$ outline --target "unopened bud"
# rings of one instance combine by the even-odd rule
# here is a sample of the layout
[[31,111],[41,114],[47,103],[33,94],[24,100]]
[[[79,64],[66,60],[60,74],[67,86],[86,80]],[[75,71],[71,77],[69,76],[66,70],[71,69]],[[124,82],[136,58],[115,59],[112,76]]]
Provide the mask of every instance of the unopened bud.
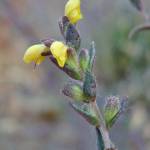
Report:
[[123,97],[125,98],[121,98],[116,96],[111,96],[106,99],[106,103],[104,111],[104,116],[106,123],[106,125],[108,129],[111,128],[121,114],[122,113],[127,109],[127,98]]
[[62,89],[63,94],[73,99],[73,100],[82,102],[86,101],[87,97],[85,96],[83,92],[82,85],[80,83],[73,81],[71,81],[65,85],[63,91]]

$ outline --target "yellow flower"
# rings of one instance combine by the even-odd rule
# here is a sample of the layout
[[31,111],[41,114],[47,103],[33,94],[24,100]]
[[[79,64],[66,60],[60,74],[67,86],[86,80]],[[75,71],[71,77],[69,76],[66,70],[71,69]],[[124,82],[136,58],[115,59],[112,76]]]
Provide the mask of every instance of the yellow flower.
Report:
[[68,47],[62,42],[56,41],[52,43],[50,47],[50,50],[53,56],[57,61],[57,62],[60,67],[64,67],[65,64],[67,59],[67,51]]
[[83,18],[83,16],[80,9],[81,9],[80,6],[80,0],[69,0],[66,5],[65,8],[65,16],[67,16],[69,18],[70,22],[74,24],[79,20]]
[[23,59],[25,63],[28,63],[35,62],[35,64],[39,65],[45,58],[45,56],[41,56],[41,53],[49,50],[48,49],[44,44],[37,44],[35,45],[34,45],[28,48],[24,55]]

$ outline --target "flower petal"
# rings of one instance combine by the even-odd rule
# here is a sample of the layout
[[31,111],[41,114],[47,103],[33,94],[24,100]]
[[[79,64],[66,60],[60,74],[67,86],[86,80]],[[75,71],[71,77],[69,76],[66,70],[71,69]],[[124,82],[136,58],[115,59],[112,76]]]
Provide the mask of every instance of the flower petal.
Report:
[[80,8],[81,10],[80,5],[80,0],[69,0],[66,5],[65,8],[65,15],[69,18],[70,22],[74,24],[79,20],[83,18],[82,14]]
[[29,63],[34,62],[39,65],[45,58],[45,56],[41,56],[41,53],[47,50],[47,47],[43,44],[38,44],[34,45],[28,48],[24,55],[23,59],[25,63]]
[[63,43],[58,41],[54,41],[56,42],[53,42],[50,48],[51,52],[53,56],[57,61],[57,62],[60,67],[64,67],[65,64],[67,59],[67,51],[68,47]]

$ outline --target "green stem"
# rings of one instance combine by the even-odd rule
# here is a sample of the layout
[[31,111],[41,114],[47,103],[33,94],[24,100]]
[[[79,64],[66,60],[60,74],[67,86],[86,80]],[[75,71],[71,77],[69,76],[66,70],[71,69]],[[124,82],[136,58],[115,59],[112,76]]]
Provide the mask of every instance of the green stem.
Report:
[[95,107],[95,109],[97,112],[101,122],[100,121],[100,126],[98,127],[96,127],[97,138],[98,142],[97,140],[98,144],[98,150],[116,150],[114,147],[114,146],[111,141],[109,134],[109,133],[106,127],[105,122],[101,113],[97,105],[96,100],[93,104],[93,107]]
[[99,129],[99,128],[96,127],[97,139],[97,144],[98,150],[104,150],[105,146],[104,148],[104,143],[102,135]]

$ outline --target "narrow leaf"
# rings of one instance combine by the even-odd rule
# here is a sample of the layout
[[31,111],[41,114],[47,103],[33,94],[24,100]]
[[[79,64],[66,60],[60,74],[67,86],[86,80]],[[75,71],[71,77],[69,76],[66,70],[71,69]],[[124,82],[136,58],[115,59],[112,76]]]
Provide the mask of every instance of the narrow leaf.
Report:
[[99,118],[96,113],[90,105],[91,104],[80,104],[70,103],[70,104],[74,110],[78,113],[88,122],[92,125],[96,126],[100,126],[99,125],[100,121],[99,123]]
[[95,77],[93,75],[90,71],[86,71],[85,76],[85,77],[83,85],[83,90],[85,94],[86,95],[92,98],[90,99],[93,101],[94,101],[96,96],[96,84]]
[[66,33],[66,38],[65,36],[66,40],[65,38],[67,45],[68,45],[74,48],[78,51],[79,47],[80,47],[81,41],[80,36],[77,30],[74,25],[73,25],[70,23],[67,28]]
[[76,28],[76,26],[71,23],[70,23],[69,19],[65,16],[63,16],[61,20],[59,22],[59,26],[61,33],[63,36],[65,40],[67,45],[71,47],[76,49],[78,52],[81,43],[81,39],[79,34]]
[[91,44],[91,46],[89,50],[89,63],[88,67],[90,71],[92,71],[95,58],[96,52],[95,48],[95,44],[94,40]]
[[81,68],[83,72],[86,72],[88,68],[89,58],[89,53],[87,49],[82,49],[79,54],[79,63]]

